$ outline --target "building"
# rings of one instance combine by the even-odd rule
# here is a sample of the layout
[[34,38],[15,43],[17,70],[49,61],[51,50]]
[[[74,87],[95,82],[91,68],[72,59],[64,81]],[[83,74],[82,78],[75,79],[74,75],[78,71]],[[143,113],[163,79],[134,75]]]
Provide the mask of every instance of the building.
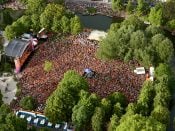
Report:
[[19,73],[21,69],[22,66],[28,57],[34,49],[34,44],[33,46],[32,40],[27,40],[17,39],[13,39],[15,40],[10,41],[8,45],[6,46],[5,51],[5,55],[10,57],[14,59],[15,67],[16,68],[15,71],[17,73]]

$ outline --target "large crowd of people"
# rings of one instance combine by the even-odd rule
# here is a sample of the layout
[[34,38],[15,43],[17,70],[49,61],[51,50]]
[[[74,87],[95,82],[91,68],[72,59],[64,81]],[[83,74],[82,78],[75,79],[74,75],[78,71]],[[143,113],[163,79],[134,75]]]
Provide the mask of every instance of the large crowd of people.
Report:
[[[60,40],[54,43],[50,42],[46,42],[42,44],[38,45],[38,49],[34,51],[33,55],[31,57],[24,68],[21,73],[22,77],[20,79],[20,83],[22,87],[21,89],[22,93],[18,99],[18,102],[23,96],[30,95],[37,99],[38,105],[37,111],[43,112],[44,106],[46,100],[52,92],[56,89],[58,84],[63,77],[63,74],[68,70],[73,70],[77,71],[81,76],[85,68],[90,68],[94,70],[97,75],[95,78],[90,79],[86,78],[89,84],[89,88],[90,92],[94,92],[102,97],[106,97],[113,92],[117,91],[121,92],[125,94],[129,102],[132,102],[136,100],[140,89],[143,82],[145,78],[141,75],[137,75],[130,69],[131,65],[134,66],[140,66],[137,64],[129,63],[132,65],[126,64],[119,60],[105,61],[96,58],[95,54],[98,47],[90,41],[84,38],[87,36],[88,32],[84,32],[74,37],[72,36],[63,40]],[[44,71],[44,61],[49,60],[53,65],[52,70],[49,72]],[[87,44],[82,44],[82,40]],[[18,104],[15,105],[18,106]]]
[[116,16],[123,17],[122,12],[113,12],[112,10],[111,5],[112,4],[106,3],[95,1],[87,2],[89,1],[69,1],[65,3],[66,7],[70,10],[76,13],[81,13],[85,14],[84,13],[86,14],[88,6],[89,7],[97,8],[96,9],[96,14],[100,14],[110,16]]

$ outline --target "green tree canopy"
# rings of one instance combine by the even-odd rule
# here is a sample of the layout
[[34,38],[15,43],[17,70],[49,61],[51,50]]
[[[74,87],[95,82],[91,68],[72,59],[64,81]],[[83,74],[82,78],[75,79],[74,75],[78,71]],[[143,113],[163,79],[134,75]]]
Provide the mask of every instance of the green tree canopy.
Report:
[[146,31],[146,35],[150,38],[156,35],[157,34],[164,34],[163,30],[157,26],[153,25],[151,25],[147,27],[145,31]]
[[144,130],[149,130],[160,131],[164,131],[166,130],[166,126],[165,125],[150,117],[144,117],[140,115],[136,114],[137,115],[132,115],[128,116],[126,120],[121,122],[119,125],[118,127],[117,125],[116,131],[126,131],[131,130],[129,131],[133,130],[135,131]]
[[73,34],[78,34],[81,30],[82,32],[82,27],[80,19],[78,16],[76,16],[72,18],[71,18],[70,22],[71,20],[70,26],[72,35]]
[[174,29],[175,31],[175,19],[171,19],[173,20],[168,21],[166,25],[168,28],[169,29],[173,31]]
[[31,27],[31,22],[32,24],[30,16],[24,15],[21,17],[16,21],[11,24],[13,25],[8,25],[5,29],[5,34],[6,38],[10,40],[14,38],[23,34],[24,32],[29,31],[29,30]]
[[150,81],[145,81],[140,92],[139,96],[137,101],[140,107],[140,113],[145,116],[148,116],[152,110],[153,109],[153,105],[151,104],[153,104],[153,100],[155,95],[155,91],[153,85],[154,84]]
[[88,89],[88,85],[84,78],[83,78],[78,74],[74,71],[70,70],[71,71],[67,71],[64,75],[64,77],[59,84],[58,87],[53,93],[47,100],[46,102],[46,106],[44,112],[45,114],[51,122],[57,123],[59,121],[66,121],[70,120],[72,112],[72,109],[79,99],[79,93],[81,89],[87,90]]
[[93,131],[102,131],[104,128],[105,113],[104,109],[100,107],[96,107],[93,115],[91,119],[91,121],[92,125],[91,123]]
[[134,7],[131,0],[128,0],[127,7],[126,5],[126,10],[130,15],[133,11]]
[[74,106],[72,116],[72,121],[75,126],[76,126],[76,130],[80,130],[81,131],[83,129],[87,129],[87,127],[90,123],[91,118],[94,113],[95,107],[99,105],[99,99],[95,94],[91,94],[88,98],[85,99],[84,97],[79,100],[78,104]]
[[126,97],[121,93],[119,92],[116,92],[112,93],[112,94],[108,96],[108,98],[111,102],[112,106],[113,105],[117,103],[120,103],[122,107],[126,107],[127,103]]
[[46,2],[48,1],[44,0],[27,0],[27,13],[32,14],[37,14],[35,13],[40,14],[44,11],[45,6],[46,8]]
[[115,11],[119,11],[123,9],[124,7],[124,1],[122,0],[112,0],[112,10]]
[[140,49],[142,49],[148,46],[148,41],[143,31],[139,30],[137,30],[137,31],[131,34],[130,43],[131,48],[136,49],[142,48]]
[[140,15],[145,14],[148,7],[148,4],[144,1],[146,0],[137,0],[138,5],[137,6],[137,13]]
[[116,127],[120,124],[119,123],[120,118],[115,114],[111,116],[113,117],[110,118],[110,122],[108,126],[108,131],[115,131]]
[[54,23],[54,20],[62,19],[61,18],[64,14],[65,13],[65,9],[62,5],[56,4],[55,4],[51,3],[53,4],[48,4],[44,10],[45,11],[41,14],[40,18],[40,22],[42,26],[43,27],[49,29],[51,29]]
[[64,32],[62,33],[69,33],[70,31],[70,25],[69,27],[70,22],[69,18],[68,18],[65,16],[64,15],[61,19],[61,23],[60,21],[62,31]]
[[34,110],[36,107],[36,103],[35,99],[31,96],[25,96],[27,97],[23,97],[20,102],[20,105],[23,109],[28,110]]
[[158,4],[154,7],[153,8],[152,7],[148,18],[149,20],[153,25],[160,26],[163,24],[164,24],[163,9],[162,5]]
[[166,125],[168,125],[170,120],[170,113],[167,107],[165,107],[158,105],[158,107],[157,105],[151,113],[151,116],[158,121]]

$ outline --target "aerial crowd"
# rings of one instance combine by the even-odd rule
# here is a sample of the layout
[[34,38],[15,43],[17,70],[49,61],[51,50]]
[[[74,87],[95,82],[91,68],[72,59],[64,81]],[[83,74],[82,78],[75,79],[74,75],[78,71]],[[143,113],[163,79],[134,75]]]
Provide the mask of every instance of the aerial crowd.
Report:
[[66,7],[71,10],[71,11],[80,13],[84,12],[85,13],[87,9],[87,8],[92,7],[96,9],[96,13],[105,15],[110,16],[117,16],[118,14],[116,12],[114,13],[111,8],[111,5],[106,3],[99,2],[95,2],[91,1],[92,2],[84,1],[77,1],[79,2],[73,1],[69,1],[65,3]]
[[[61,40],[54,43],[47,41],[37,46],[39,47],[35,50],[26,63],[21,73],[22,77],[20,79],[20,84],[22,87],[22,92],[18,100],[27,95],[30,95],[37,99],[38,105],[37,111],[42,112],[44,108],[44,104],[49,95],[55,90],[58,84],[63,77],[63,74],[68,70],[73,70],[77,71],[81,76],[85,68],[89,68],[93,69],[96,73],[96,77],[91,79],[87,78],[88,83],[90,92],[93,92],[97,94],[102,98],[107,96],[115,91],[119,91],[124,93],[128,101],[128,102],[132,102],[136,100],[140,89],[145,77],[144,75],[138,75],[134,74],[132,67],[136,67],[141,66],[136,62],[131,62],[126,64],[119,60],[105,61],[96,58],[95,52],[98,47],[96,45],[98,42],[91,41],[86,38],[90,32],[85,32],[76,36],[72,36],[68,37],[65,41]],[[52,70],[48,72],[44,71],[44,62],[47,60],[52,62]],[[19,107],[17,102],[17,104],[13,105],[15,109]]]

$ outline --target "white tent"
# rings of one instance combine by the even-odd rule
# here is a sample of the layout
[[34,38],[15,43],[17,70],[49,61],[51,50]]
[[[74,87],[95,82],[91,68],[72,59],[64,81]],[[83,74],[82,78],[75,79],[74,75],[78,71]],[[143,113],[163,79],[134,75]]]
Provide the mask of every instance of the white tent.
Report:
[[139,74],[145,74],[145,70],[144,67],[139,67],[135,69],[134,72],[134,73]]
[[95,40],[100,41],[102,39],[100,38],[105,38],[107,34],[106,32],[97,30],[93,30],[90,34],[88,38],[90,40]]

